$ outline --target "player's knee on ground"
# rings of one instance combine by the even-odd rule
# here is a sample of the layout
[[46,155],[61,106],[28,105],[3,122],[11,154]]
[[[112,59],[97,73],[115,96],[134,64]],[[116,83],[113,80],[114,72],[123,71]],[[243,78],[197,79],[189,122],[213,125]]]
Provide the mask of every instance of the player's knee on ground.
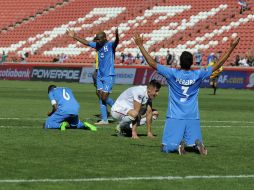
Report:
[[127,116],[123,117],[119,124],[120,124],[120,128],[122,126],[130,125],[134,120],[135,122],[135,118],[134,118],[130,116]]
[[162,147],[161,151],[167,153],[176,152],[178,149],[179,144],[173,143],[169,143],[171,144],[164,145],[166,144],[162,145]]
[[60,124],[55,122],[52,122],[47,120],[45,123],[44,128],[47,129],[59,129],[60,128]]

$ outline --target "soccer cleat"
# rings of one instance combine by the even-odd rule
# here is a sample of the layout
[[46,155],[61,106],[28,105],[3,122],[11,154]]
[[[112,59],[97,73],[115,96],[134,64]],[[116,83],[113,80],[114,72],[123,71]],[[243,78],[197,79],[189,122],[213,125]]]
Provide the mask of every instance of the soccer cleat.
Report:
[[196,140],[195,143],[196,147],[200,154],[201,155],[207,155],[207,149],[204,147],[203,142],[202,144],[200,140]]
[[67,126],[69,125],[68,122],[62,122],[60,126],[60,130],[63,131],[65,131]]
[[96,126],[93,125],[87,122],[82,123],[84,124],[84,126],[88,128],[92,131],[97,131],[97,130]]
[[178,151],[179,155],[181,155],[186,154],[185,147],[186,146],[184,141],[181,141],[178,147]]
[[121,129],[119,124],[118,124],[115,129],[116,135],[119,136],[123,136]]
[[110,123],[108,121],[100,120],[100,121],[93,124],[98,125],[106,125]]

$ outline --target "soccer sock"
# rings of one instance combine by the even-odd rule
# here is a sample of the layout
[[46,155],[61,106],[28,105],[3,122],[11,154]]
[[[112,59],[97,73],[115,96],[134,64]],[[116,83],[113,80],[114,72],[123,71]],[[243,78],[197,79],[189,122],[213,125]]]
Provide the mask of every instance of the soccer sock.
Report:
[[133,118],[130,116],[126,116],[124,117],[123,117],[121,121],[120,120],[119,124],[121,128],[128,126],[129,127],[131,123],[136,119],[134,118]]
[[141,126],[146,124],[146,117],[142,118],[141,118],[138,124]]
[[214,88],[214,96],[216,93],[217,88],[215,86]]
[[106,106],[101,99],[99,100],[100,106],[100,113],[101,111],[102,119],[103,121],[107,121],[107,107]]
[[111,98],[108,97],[106,101],[107,105],[110,105],[108,106],[112,107],[115,101]]

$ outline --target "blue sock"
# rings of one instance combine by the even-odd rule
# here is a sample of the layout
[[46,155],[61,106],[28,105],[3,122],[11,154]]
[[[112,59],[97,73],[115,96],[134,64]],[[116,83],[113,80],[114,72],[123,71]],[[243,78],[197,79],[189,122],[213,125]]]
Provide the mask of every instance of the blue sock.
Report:
[[102,117],[102,119],[103,121],[107,121],[107,108],[105,104],[104,105],[101,99],[99,100],[100,106],[100,110]]
[[109,105],[111,108],[115,102],[113,99],[108,97],[106,101],[107,105]]

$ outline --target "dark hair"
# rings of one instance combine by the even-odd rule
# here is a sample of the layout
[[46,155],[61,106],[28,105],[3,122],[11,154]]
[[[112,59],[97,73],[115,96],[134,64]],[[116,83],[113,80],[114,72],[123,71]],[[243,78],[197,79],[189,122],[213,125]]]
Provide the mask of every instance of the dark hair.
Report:
[[190,52],[186,51],[182,52],[182,53],[180,57],[180,63],[181,69],[188,70],[190,70],[190,68],[193,63],[193,56]]
[[48,93],[53,89],[57,87],[55,85],[51,85],[49,86],[48,87]]
[[158,81],[154,79],[149,82],[149,86],[152,86],[157,88],[155,89],[160,89],[161,87],[161,83]]

